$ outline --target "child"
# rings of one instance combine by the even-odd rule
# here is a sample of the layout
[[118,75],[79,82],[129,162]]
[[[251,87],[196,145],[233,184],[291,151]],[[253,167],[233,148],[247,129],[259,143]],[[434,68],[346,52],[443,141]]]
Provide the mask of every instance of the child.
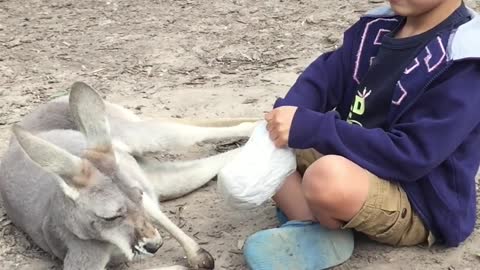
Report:
[[480,162],[480,119],[477,109],[480,105],[480,17],[460,0],[390,0],[390,8],[377,9],[366,15],[346,31],[342,47],[319,57],[303,73],[284,98],[277,100],[274,110],[265,116],[270,136],[277,146],[298,149],[298,172],[288,177],[283,186],[273,198],[278,208],[291,220],[309,222],[289,224],[251,236],[245,248],[245,257],[251,269],[288,269],[288,262],[292,260],[293,269],[323,269],[342,262],[350,256],[353,244],[346,241],[345,256],[329,261],[320,253],[343,248],[324,240],[339,231],[356,230],[379,242],[396,246],[441,243],[446,246],[457,246],[473,232],[476,216],[475,176]]

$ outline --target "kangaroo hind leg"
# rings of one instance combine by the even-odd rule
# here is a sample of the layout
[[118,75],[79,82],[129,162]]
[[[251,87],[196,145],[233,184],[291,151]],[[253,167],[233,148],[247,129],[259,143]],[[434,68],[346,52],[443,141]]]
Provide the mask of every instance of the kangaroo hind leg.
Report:
[[162,200],[169,200],[181,197],[196,190],[205,184],[217,175],[221,168],[225,166],[241,148],[240,148],[205,158],[188,161],[183,161],[161,162],[154,160],[146,160],[140,159],[139,164],[154,188],[156,195]]

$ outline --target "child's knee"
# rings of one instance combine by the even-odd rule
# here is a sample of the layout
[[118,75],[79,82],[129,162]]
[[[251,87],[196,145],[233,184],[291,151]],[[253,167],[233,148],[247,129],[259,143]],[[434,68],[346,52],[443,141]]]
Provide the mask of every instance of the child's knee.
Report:
[[340,200],[338,195],[343,193],[342,191],[343,187],[342,180],[345,176],[344,168],[344,164],[347,160],[340,156],[332,155],[328,155],[322,157],[313,163],[305,172],[302,183],[303,190],[306,198],[309,203],[321,204],[326,206],[335,204]]

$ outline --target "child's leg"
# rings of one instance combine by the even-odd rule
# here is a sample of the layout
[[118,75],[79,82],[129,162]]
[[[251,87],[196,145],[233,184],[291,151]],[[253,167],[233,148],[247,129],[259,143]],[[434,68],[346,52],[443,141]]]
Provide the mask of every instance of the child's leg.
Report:
[[[340,156],[322,156],[318,154],[312,162],[311,151],[300,151],[298,162],[300,174],[305,171],[302,181],[292,176],[280,191],[273,197],[280,209],[284,210],[289,218],[313,216],[320,223],[326,227],[333,228],[352,228],[363,233],[380,242],[395,245],[415,245],[426,241],[428,233],[421,220],[414,212],[405,193],[399,185],[378,178],[354,163]],[[303,196],[298,190],[300,181]],[[309,160],[305,160],[304,155],[310,156]],[[293,186],[294,192],[287,190]],[[311,210],[309,214],[305,209]]]
[[310,221],[314,221],[316,220],[309,207],[305,198],[302,188],[302,176],[308,166],[317,160],[321,155],[317,152],[313,150],[309,150],[307,151],[297,151],[297,171],[288,177],[278,192],[272,198],[276,204],[288,218],[289,220]]
[[[285,214],[291,220],[316,220],[324,226],[331,229],[338,229],[344,224],[344,220],[348,220],[355,215],[363,204],[367,196],[369,175],[362,169],[351,162],[347,163],[346,160],[336,156],[322,156],[313,150],[298,152],[298,167],[299,171],[289,176],[282,187],[273,198],[276,204]],[[348,183],[351,181],[333,182],[337,179],[346,178],[341,175],[327,175],[335,172],[352,175],[357,180],[353,183]],[[343,188],[330,187],[325,185],[343,185]],[[343,190],[346,194],[338,194]],[[301,172],[304,175],[302,180]]]
[[295,173],[289,176],[284,183],[280,189],[273,198],[278,208],[280,208],[289,220],[310,221],[314,221],[315,219],[308,205],[303,192],[301,183],[302,179],[301,175],[297,171]]
[[[309,165],[319,158],[319,153],[311,151],[307,152],[300,151],[297,155],[297,171],[288,177],[281,188],[273,198],[277,205],[284,213],[276,213],[281,225],[277,228],[263,230],[254,234],[247,239],[243,249],[246,262],[250,269],[329,269],[348,260],[352,255],[354,247],[354,238],[352,230],[331,230],[326,227],[339,228],[343,223],[329,216],[320,215],[315,218],[305,194],[301,176]],[[321,224],[317,223],[317,218],[321,218]],[[290,221],[284,220],[286,215]]]
[[329,155],[324,156],[312,163],[304,173],[302,184],[302,189],[307,203],[313,214],[320,223],[325,226],[332,229],[339,229],[347,221],[354,217],[359,211],[367,199],[370,183],[371,174],[354,163],[340,156]]

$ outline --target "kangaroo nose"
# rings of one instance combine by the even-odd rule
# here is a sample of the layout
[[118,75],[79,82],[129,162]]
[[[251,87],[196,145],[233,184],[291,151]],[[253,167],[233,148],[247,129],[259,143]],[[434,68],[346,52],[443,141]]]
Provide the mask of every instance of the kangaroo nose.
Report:
[[146,251],[152,254],[156,253],[160,247],[161,247],[163,243],[162,242],[158,242],[154,243],[151,242],[147,243],[142,247],[146,250]]

